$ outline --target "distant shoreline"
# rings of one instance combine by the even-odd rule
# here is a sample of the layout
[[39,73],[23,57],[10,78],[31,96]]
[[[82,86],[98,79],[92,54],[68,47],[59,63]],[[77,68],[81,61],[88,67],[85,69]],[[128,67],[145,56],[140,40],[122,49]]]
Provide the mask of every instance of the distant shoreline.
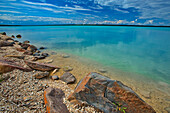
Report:
[[161,26],[147,25],[115,25],[101,24],[55,24],[53,25],[0,25],[1,26],[122,26],[135,27],[170,27],[170,26]]

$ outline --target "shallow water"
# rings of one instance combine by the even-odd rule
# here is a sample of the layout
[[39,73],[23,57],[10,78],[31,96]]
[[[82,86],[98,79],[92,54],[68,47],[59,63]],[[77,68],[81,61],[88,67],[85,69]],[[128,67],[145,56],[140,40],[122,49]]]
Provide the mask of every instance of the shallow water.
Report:
[[[21,34],[24,38],[20,39],[21,41],[26,40],[30,40],[34,44],[47,47],[52,50],[63,52],[79,56],[88,60],[96,62],[110,69],[112,68],[120,70],[124,72],[132,73],[136,77],[140,79],[141,77],[145,78],[150,79],[157,82],[165,82],[170,84],[170,28],[156,27],[134,27],[112,26],[20,26],[16,27],[0,27],[0,32],[5,31],[8,35],[17,34]],[[129,74],[126,75],[128,78]]]

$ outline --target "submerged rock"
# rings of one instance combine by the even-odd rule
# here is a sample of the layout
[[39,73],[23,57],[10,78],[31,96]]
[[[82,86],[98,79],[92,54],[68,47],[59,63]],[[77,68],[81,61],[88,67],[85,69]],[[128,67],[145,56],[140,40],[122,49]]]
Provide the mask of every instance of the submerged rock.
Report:
[[50,55],[47,53],[42,53],[41,55],[46,57]]
[[76,80],[75,76],[68,72],[64,73],[60,78],[60,80],[61,80],[67,83],[68,84],[74,83]]
[[45,71],[50,71],[55,69],[59,69],[59,67],[49,65],[41,63],[28,61],[25,61],[26,64],[31,68],[36,70]]
[[68,100],[72,102],[72,103],[83,104],[91,105],[100,110],[106,113],[124,112],[129,113],[155,113],[154,109],[146,103],[130,88],[124,85],[120,82],[115,80],[112,80],[97,73],[90,73],[81,80],[78,84],[74,92],[70,96],[69,94]]
[[66,106],[63,102],[63,99],[65,95],[63,91],[60,89],[54,88],[48,87],[50,88],[45,89],[44,94],[44,102],[46,106],[46,109],[47,113],[69,113],[69,112]]
[[66,66],[62,69],[66,72],[68,72],[73,70],[73,68],[69,66]]
[[106,73],[107,71],[104,69],[99,69],[98,71],[102,73]]
[[13,35],[10,37],[15,38],[15,36]]
[[46,49],[46,47],[41,47],[38,49]]
[[69,58],[71,56],[67,55],[62,55],[63,58]]

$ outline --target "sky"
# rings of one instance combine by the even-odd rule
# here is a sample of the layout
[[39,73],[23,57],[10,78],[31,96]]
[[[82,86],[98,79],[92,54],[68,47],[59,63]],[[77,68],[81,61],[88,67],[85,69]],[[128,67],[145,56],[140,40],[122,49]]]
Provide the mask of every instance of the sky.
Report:
[[170,26],[170,0],[0,0],[0,24],[17,25],[36,25],[59,24],[108,24],[129,25],[157,25]]

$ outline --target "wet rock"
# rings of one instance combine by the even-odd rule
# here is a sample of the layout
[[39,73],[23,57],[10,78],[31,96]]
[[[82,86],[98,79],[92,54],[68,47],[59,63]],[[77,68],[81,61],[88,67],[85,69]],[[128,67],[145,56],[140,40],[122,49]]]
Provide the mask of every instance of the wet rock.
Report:
[[60,78],[56,75],[55,75],[51,77],[53,80],[58,80]]
[[41,63],[28,61],[25,61],[26,64],[31,68],[36,70],[45,71],[50,71],[55,69],[59,69],[59,67],[49,65]]
[[0,59],[0,73],[4,73],[9,72],[15,69],[19,69],[25,71],[31,71],[31,70],[27,68],[23,68],[23,66],[19,65],[12,61],[7,60],[9,61],[2,59]]
[[73,68],[69,66],[66,66],[62,69],[66,72],[68,72],[73,70]]
[[99,69],[98,71],[102,73],[106,73],[107,71],[104,69]]
[[19,34],[15,37],[19,38],[23,37]]
[[63,99],[65,95],[63,91],[60,89],[54,88],[48,87],[50,88],[45,89],[44,94],[44,100],[46,107],[46,109],[47,113],[69,113],[69,112],[66,106],[63,102]]
[[0,41],[0,47],[9,46],[13,46],[14,42],[2,41]]
[[49,76],[49,72],[39,72],[35,74],[32,76],[36,78],[39,79]]
[[38,50],[34,51],[37,53],[41,53],[42,52]]
[[33,52],[29,51],[26,50],[23,54],[28,55],[33,55]]
[[23,44],[27,44],[31,42],[27,40],[23,42]]
[[30,45],[27,49],[28,51],[35,52],[37,49],[38,48],[33,45]]
[[22,52],[26,52],[26,50],[21,48],[16,48],[17,51]]
[[41,55],[46,57],[50,55],[47,53],[42,53]]
[[68,84],[74,83],[76,80],[75,76],[68,72],[64,73],[60,78],[60,80],[61,80],[67,83]]
[[1,32],[3,33],[0,33],[2,35],[6,35],[6,32]]
[[15,38],[15,36],[13,35],[10,37]]
[[80,81],[76,87],[75,91],[70,96],[69,94],[68,100],[72,102],[72,103],[83,104],[91,105],[100,110],[106,113],[124,112],[129,113],[155,113],[154,109],[146,103],[130,88],[122,84],[120,81],[112,80],[108,78],[97,73],[90,73],[86,76]]
[[33,56],[40,56],[40,54],[38,53],[34,53]]
[[31,45],[29,44],[21,44],[22,49],[26,49],[25,50]]
[[38,49],[46,49],[46,47],[41,47]]
[[20,59],[24,59],[25,57],[26,56],[16,55],[7,55],[3,57],[11,57]]
[[63,58],[69,58],[71,56],[67,55],[62,55]]

